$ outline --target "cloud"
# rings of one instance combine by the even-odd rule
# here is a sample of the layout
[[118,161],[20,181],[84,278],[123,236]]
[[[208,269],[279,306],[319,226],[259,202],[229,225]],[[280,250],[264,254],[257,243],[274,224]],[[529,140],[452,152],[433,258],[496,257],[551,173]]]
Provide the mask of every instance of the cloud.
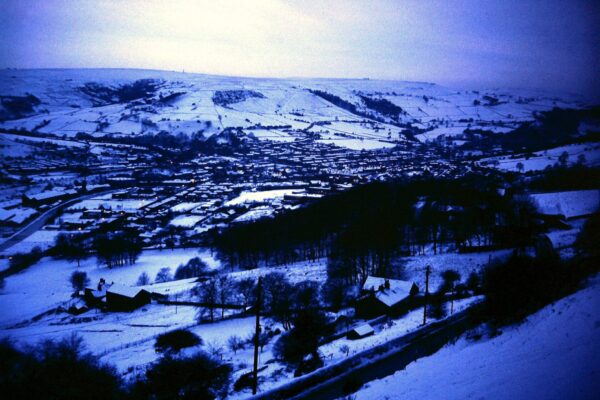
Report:
[[508,0],[500,2],[463,0],[445,1],[384,0],[369,2],[353,0],[337,1],[296,0],[228,1],[138,1],[80,0],[14,1],[4,1],[5,12],[1,15],[0,62],[4,67],[128,67],[184,70],[220,74],[258,76],[365,77],[432,81],[451,84],[528,86],[595,93],[599,87],[595,66],[599,60],[598,7],[591,1],[548,0],[544,2]]

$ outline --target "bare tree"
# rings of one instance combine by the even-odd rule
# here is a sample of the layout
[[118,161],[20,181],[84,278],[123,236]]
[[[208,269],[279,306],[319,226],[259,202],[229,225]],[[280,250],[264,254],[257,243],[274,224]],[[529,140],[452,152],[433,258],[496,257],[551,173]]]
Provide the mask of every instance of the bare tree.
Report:
[[238,350],[239,350],[243,349],[245,344],[243,340],[238,336],[236,335],[232,335],[228,340],[228,347],[236,354]]
[[252,303],[254,298],[256,287],[256,281],[252,278],[244,278],[236,283],[236,290],[241,296],[243,298],[244,306],[247,307]]
[[150,279],[149,275],[145,272],[142,272],[139,276],[137,282],[137,286],[144,286],[150,284]]
[[221,275],[218,279],[218,296],[221,306],[221,317],[223,320],[224,316],[225,307],[230,297],[230,292],[232,285],[229,279],[228,275]]
[[[199,301],[204,304],[204,309],[208,310],[211,322],[214,322],[214,312],[219,296],[218,284],[217,279],[211,279],[199,285],[196,288],[196,292],[199,298]],[[200,314],[198,319],[201,320],[202,318],[202,314]]]
[[161,283],[171,281],[173,278],[170,271],[170,268],[166,267],[162,268],[161,268],[157,274],[155,279],[155,283]]

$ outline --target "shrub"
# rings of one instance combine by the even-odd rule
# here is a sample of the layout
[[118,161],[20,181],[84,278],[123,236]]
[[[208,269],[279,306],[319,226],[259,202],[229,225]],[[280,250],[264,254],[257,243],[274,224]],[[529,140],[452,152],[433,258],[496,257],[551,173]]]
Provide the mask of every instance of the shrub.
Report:
[[326,281],[321,290],[323,299],[333,310],[338,311],[349,304],[348,285],[341,279],[330,278]]
[[90,353],[85,352],[82,339],[74,335],[68,338],[57,341],[45,341],[35,347],[30,347],[23,350],[16,349],[8,340],[0,341],[0,393],[12,399],[41,399],[45,398],[62,399],[96,399],[101,400],[122,398],[121,382],[114,368],[100,362],[98,358]]
[[212,399],[225,397],[229,387],[232,368],[229,364],[223,364],[202,351],[191,356],[178,358],[164,357],[146,371],[146,381],[138,385],[136,391],[139,398],[171,399]]
[[591,256],[596,258],[600,258],[600,250],[598,245],[600,242],[600,213],[596,213],[587,220],[577,238],[575,245],[578,250]]
[[506,261],[494,264],[485,271],[483,279],[483,290],[486,297],[485,302],[485,314],[495,322],[500,324],[504,324],[517,322],[553,301],[558,299],[576,290],[582,277],[577,268],[573,268],[558,259],[545,259],[514,255]]
[[34,264],[40,260],[42,256],[42,252],[40,247],[36,246],[28,253],[17,253],[11,256],[9,264],[10,268],[18,271],[26,268]]
[[350,351],[350,349],[348,345],[342,345],[341,347],[340,345],[339,351],[346,356],[348,356]]
[[328,325],[328,319],[324,313],[315,309],[302,311],[298,313],[293,322],[294,328],[290,331],[282,335],[273,347],[273,353],[275,357],[289,364],[296,365],[301,365],[305,357],[310,354],[315,358],[318,358],[318,349],[320,340],[329,333],[331,328]]
[[156,351],[161,353],[169,351],[178,352],[182,349],[202,344],[202,339],[195,334],[187,330],[182,329],[178,329],[173,331],[162,334],[157,337],[155,344]]
[[480,290],[481,282],[481,277],[476,272],[472,272],[469,276],[466,283],[466,287],[470,290],[476,293]]

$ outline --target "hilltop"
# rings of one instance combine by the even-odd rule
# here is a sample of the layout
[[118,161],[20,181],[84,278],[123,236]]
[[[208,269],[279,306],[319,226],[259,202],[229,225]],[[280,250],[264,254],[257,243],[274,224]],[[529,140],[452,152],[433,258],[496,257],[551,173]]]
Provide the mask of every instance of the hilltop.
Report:
[[14,70],[0,70],[0,128],[71,137],[82,134],[100,137],[108,135],[125,136],[164,132],[206,138],[229,128],[238,128],[257,138],[286,142],[307,137],[353,149],[391,147],[406,140],[421,141],[434,140],[442,135],[449,137],[461,135],[466,128],[494,132],[508,132],[518,127],[522,122],[534,120],[536,113],[554,108],[581,108],[586,106],[584,99],[576,96],[560,97],[541,92],[493,89],[476,91],[453,89],[431,83],[361,79],[277,79],[228,77],[166,71],[126,69],[82,69]]

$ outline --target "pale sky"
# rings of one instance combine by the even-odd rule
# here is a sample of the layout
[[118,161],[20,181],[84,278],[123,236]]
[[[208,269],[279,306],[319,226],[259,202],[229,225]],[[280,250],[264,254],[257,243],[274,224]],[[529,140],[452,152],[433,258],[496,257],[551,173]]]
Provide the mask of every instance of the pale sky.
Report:
[[223,75],[273,77],[362,77],[426,81],[461,87],[530,87],[581,93],[598,99],[600,90],[600,2],[592,0],[396,0],[345,0],[179,1],[121,0],[0,0],[0,67],[35,68],[120,67],[178,70]]

